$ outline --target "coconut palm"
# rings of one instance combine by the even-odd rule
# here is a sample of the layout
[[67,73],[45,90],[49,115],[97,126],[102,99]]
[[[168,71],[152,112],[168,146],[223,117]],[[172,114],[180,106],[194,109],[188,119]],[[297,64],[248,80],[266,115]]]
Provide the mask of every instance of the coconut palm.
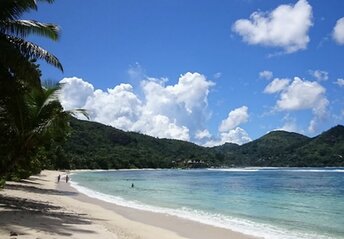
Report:
[[0,117],[0,178],[7,175],[10,171],[26,164],[29,164],[37,151],[43,145],[48,145],[50,141],[65,137],[68,126],[68,118],[71,112],[65,112],[56,98],[57,88],[50,89],[42,88],[40,79],[41,73],[35,60],[41,59],[63,71],[62,65],[56,57],[44,49],[26,39],[29,35],[35,35],[42,36],[55,41],[59,39],[59,28],[54,24],[41,23],[33,20],[21,20],[20,18],[25,12],[37,10],[37,1],[51,3],[55,1],[51,0],[0,0],[0,7]]
[[62,85],[58,85],[50,88],[33,89],[28,95],[18,95],[8,100],[5,105],[0,106],[0,116],[2,115],[6,117],[0,117],[0,129],[6,137],[2,139],[6,142],[0,142],[0,148],[3,147],[2,152],[7,152],[0,161],[0,176],[5,176],[16,168],[26,168],[35,158],[36,154],[40,147],[48,146],[53,141],[61,143],[65,140],[66,134],[69,130],[69,125],[68,121],[71,116],[79,113],[83,114],[87,117],[86,111],[80,109],[69,111],[64,111],[58,99],[58,95]]
[[[43,23],[32,20],[23,20],[19,19],[26,11],[37,10],[37,4],[36,0],[1,0],[0,5],[0,75],[0,79],[9,78],[14,74],[19,78],[34,85],[41,85],[38,79],[39,73],[36,66],[33,61],[39,59],[41,59],[63,71],[62,65],[56,57],[41,47],[25,39],[30,35],[37,35],[45,37],[55,41],[59,39],[59,28],[55,24]],[[40,0],[40,2],[46,2],[51,3],[55,0]],[[25,77],[29,75],[31,76],[29,78]]]

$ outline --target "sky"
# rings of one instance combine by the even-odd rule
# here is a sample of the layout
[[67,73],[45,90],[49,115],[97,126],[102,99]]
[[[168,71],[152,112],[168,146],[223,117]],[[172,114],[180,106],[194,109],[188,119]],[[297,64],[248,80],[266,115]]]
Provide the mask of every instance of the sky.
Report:
[[52,80],[64,84],[59,97],[65,110],[80,108],[87,109],[91,119],[126,131],[134,131],[161,138],[171,138],[185,140],[206,146],[220,145],[226,142],[242,144],[256,139],[273,130],[283,130],[300,133],[312,137],[338,124],[344,124],[344,0],[284,0],[198,0],[104,0],[100,1],[68,0],[56,0],[54,4],[39,3],[38,11],[26,14],[23,18],[56,23],[61,27],[61,37],[57,43],[38,37],[28,39],[47,49],[59,58],[64,68],[63,73],[41,61],[42,80]]

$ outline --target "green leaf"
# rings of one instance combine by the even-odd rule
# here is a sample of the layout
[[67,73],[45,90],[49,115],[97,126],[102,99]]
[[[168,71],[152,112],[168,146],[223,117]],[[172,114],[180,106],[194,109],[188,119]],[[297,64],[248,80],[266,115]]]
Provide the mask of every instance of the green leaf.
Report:
[[0,24],[0,31],[4,33],[9,35],[13,34],[19,37],[25,38],[29,35],[34,34],[46,37],[53,40],[58,40],[59,36],[59,29],[57,25],[46,23],[41,23],[37,21],[31,20],[7,20],[9,21],[5,21]]

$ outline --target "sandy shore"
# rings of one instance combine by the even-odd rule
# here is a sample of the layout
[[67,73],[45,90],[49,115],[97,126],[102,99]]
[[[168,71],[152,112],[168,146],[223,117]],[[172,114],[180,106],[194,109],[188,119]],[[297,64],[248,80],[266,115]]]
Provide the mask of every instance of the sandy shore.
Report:
[[28,180],[24,180],[18,183],[8,182],[4,190],[0,191],[0,238],[31,238],[35,239],[52,238],[107,238],[130,239],[218,239],[226,238],[243,239],[247,239],[254,238],[236,232],[206,225],[172,216],[164,214],[143,211],[119,206],[88,197],[79,193],[73,188],[62,180],[58,185],[56,181],[57,175],[62,173],[55,171],[44,171],[39,175],[33,176]]

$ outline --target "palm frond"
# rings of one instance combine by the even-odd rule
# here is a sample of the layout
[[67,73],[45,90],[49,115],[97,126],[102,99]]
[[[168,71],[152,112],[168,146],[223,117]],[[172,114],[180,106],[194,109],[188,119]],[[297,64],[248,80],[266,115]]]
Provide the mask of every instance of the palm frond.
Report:
[[50,53],[46,50],[35,44],[29,41],[26,41],[20,38],[6,35],[8,36],[7,37],[11,43],[13,43],[20,51],[22,55],[30,59],[42,59],[46,61],[48,63],[63,71],[63,68],[57,57]]
[[[35,0],[1,0],[0,20],[11,19],[13,20],[18,18],[19,17],[25,12],[32,10],[37,10],[37,1]],[[37,0],[40,2],[52,3],[55,1],[53,0]]]
[[13,42],[5,35],[0,33],[0,47],[1,51],[0,58],[0,64],[2,68],[2,72],[7,75],[6,79],[10,79],[15,72],[17,79],[25,78],[25,82],[29,83],[31,87],[36,87],[40,88],[41,84],[40,83],[40,72],[36,64],[28,59],[28,57],[24,56],[17,45],[13,44]]
[[41,23],[37,21],[31,20],[7,20],[9,21],[5,21],[0,24],[0,31],[3,33],[11,35],[12,34],[24,38],[28,36],[28,35],[35,34],[46,37],[53,40],[58,40],[59,36],[59,28],[57,25],[46,23]]
[[75,117],[81,114],[81,115],[85,116],[88,120],[90,119],[89,115],[86,109],[75,109],[66,111],[64,111],[68,114],[72,116],[76,116]]
[[35,0],[1,0],[0,20],[10,19],[14,20],[21,16],[24,12],[31,10],[37,10],[37,5]]

